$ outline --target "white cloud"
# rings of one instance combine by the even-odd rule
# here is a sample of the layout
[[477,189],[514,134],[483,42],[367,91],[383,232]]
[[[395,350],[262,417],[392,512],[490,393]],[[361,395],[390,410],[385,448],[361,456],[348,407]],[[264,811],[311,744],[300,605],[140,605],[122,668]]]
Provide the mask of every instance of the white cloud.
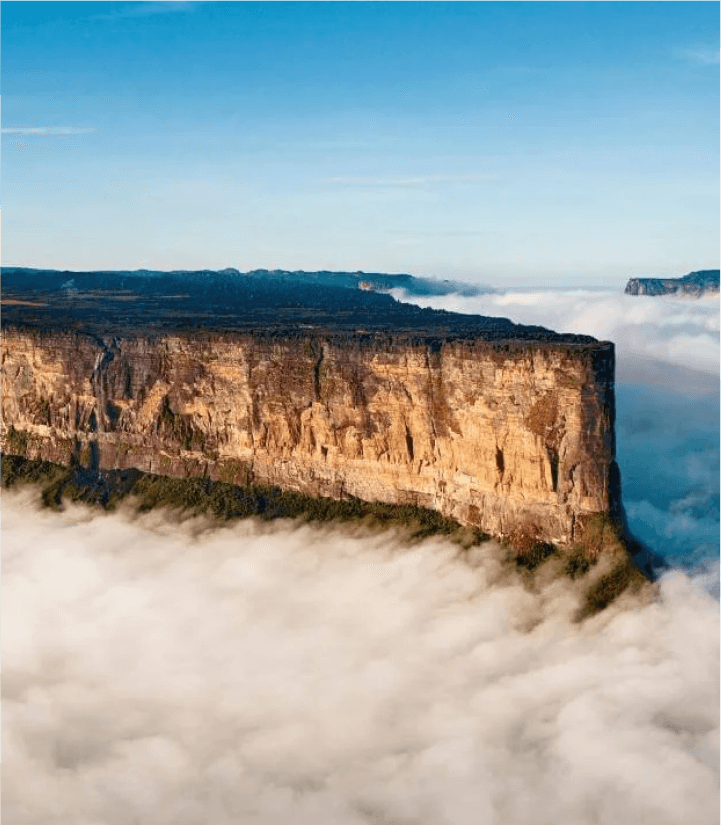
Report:
[[211,531],[204,522],[173,523],[156,512],[134,521],[124,515],[98,516],[74,507],[63,514],[33,511],[25,499],[12,493],[3,501],[4,813],[16,825],[105,822],[250,824],[414,822],[418,825],[587,825],[710,824],[718,812],[718,605],[680,573],[663,580],[658,603],[614,608],[579,626],[569,621],[575,599],[571,588],[557,583],[535,595],[500,577],[493,544],[463,560],[441,539],[408,549],[392,537],[247,522]]
[[423,187],[435,185],[452,184],[484,183],[496,179],[493,175],[423,175],[421,176],[413,176],[392,178],[353,176],[337,176],[326,178],[324,182],[339,185],[367,187]]
[[113,20],[131,18],[137,18],[153,16],[171,13],[193,12],[198,2],[174,2],[133,2],[116,7],[111,11],[107,13],[99,15],[94,15],[89,19],[98,20]]
[[0,131],[3,135],[28,136],[61,136],[86,134],[94,132],[95,128],[80,127],[72,126],[23,126],[21,127],[3,127]]
[[720,53],[719,48],[701,47],[695,48],[679,48],[674,51],[674,55],[678,58],[691,63],[710,66],[719,64],[720,60]]
[[486,237],[495,233],[491,230],[484,230],[470,229],[468,230],[458,229],[452,230],[435,230],[431,231],[421,230],[385,230],[384,234],[394,236],[418,238],[425,237],[476,237],[481,236]]
[[591,335],[600,339],[614,341],[619,362],[636,362],[640,359],[660,361],[690,368],[715,376],[719,375],[719,295],[697,299],[624,295],[620,292],[572,290],[517,290],[465,298],[456,294],[444,296],[413,296],[401,291],[392,292],[397,298],[416,304],[454,311],[507,317],[517,323],[539,325],[559,331]]

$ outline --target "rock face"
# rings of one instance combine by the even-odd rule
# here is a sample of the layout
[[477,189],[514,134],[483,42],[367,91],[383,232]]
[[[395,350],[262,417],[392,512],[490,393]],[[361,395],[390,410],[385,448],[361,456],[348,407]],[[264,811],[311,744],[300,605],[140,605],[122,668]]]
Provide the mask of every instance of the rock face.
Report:
[[579,538],[585,517],[601,513],[620,519],[621,507],[614,438],[614,345],[597,341],[457,339],[357,331],[300,330],[295,336],[254,331],[171,331],[114,335],[6,324],[2,342],[2,452],[68,464],[74,461],[95,469],[128,468],[174,476],[205,476],[234,483],[269,483],[315,495],[422,505],[497,536],[523,531],[543,540],[567,544]]
[[711,293],[719,293],[720,270],[704,270],[690,273],[680,278],[672,279],[650,278],[633,278],[628,281],[625,290],[625,294],[638,295],[648,295],[655,296],[669,294],[677,294],[697,297]]

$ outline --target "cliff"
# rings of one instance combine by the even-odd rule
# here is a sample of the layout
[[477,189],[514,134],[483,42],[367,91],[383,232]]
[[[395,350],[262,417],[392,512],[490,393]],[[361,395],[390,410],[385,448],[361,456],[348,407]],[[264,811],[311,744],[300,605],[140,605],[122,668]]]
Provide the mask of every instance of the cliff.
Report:
[[[203,306],[186,307],[201,322],[193,327],[180,309],[152,317],[153,299],[137,293],[130,302],[111,295],[62,296],[58,293],[4,293],[2,352],[2,452],[101,470],[130,468],[175,477],[203,476],[237,484],[267,483],[317,496],[420,505],[497,536],[521,533],[565,545],[580,540],[587,519],[597,513],[621,519],[620,493],[614,443],[614,351],[611,343],[514,325],[507,320],[453,315],[399,305],[387,296],[344,290],[360,302],[346,317],[322,308],[319,295],[304,305],[295,291],[274,302],[274,323],[258,323],[264,304],[234,308],[231,321],[209,321]],[[297,324],[297,316],[315,323]]]
[[673,279],[651,278],[633,278],[628,281],[625,290],[625,294],[638,295],[648,295],[655,296],[667,294],[675,294],[699,297],[705,294],[719,293],[720,270],[704,270],[689,273],[685,276]]

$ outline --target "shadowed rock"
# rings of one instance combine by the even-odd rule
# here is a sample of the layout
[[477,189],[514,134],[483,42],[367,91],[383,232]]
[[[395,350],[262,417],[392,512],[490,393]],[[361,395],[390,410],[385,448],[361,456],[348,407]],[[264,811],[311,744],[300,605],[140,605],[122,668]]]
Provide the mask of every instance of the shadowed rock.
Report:
[[705,294],[719,293],[720,270],[704,270],[689,273],[685,276],[673,279],[653,278],[633,278],[628,281],[625,290],[625,294],[636,295],[646,295],[655,296],[669,294],[676,294],[699,297]]

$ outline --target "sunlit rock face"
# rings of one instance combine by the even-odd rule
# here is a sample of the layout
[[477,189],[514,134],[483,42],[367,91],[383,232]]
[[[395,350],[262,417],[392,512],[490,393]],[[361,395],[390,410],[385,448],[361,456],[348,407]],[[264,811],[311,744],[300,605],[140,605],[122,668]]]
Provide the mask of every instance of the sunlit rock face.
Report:
[[614,354],[612,343],[511,340],[446,340],[375,333],[327,333],[315,330],[293,336],[256,332],[208,332],[106,337],[82,333],[8,327],[2,332],[2,452],[68,464],[74,461],[98,470],[131,468],[175,477],[202,476],[234,483],[268,483],[314,495],[422,505],[497,536],[523,531],[543,540],[567,544],[579,537],[585,516],[600,513],[620,518],[620,497],[614,445]]
[[674,294],[683,296],[700,297],[706,294],[718,294],[720,281],[719,270],[703,270],[690,273],[680,278],[633,278],[628,281],[625,290],[625,294],[636,295],[646,295],[655,296],[669,294]]

